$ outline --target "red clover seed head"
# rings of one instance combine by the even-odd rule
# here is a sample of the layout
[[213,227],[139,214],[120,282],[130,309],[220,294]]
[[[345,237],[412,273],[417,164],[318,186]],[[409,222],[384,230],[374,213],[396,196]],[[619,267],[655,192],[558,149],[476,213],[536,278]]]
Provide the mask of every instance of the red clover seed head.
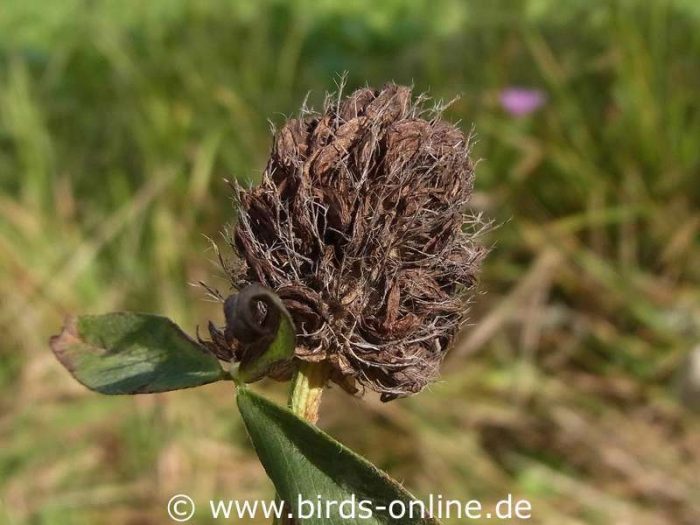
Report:
[[258,283],[276,292],[290,312],[297,330],[296,359],[330,364],[331,379],[353,394],[363,386],[379,392],[384,401],[416,393],[437,377],[440,364],[464,320],[485,250],[478,242],[479,220],[467,214],[474,176],[469,140],[457,126],[442,120],[440,110],[427,110],[412,100],[410,88],[390,84],[379,90],[363,88],[344,98],[330,96],[321,115],[304,109],[301,117],[287,121],[277,135],[260,185],[245,190],[234,184],[238,204],[238,220],[229,233],[231,245],[240,258],[239,264],[224,266],[235,288]]

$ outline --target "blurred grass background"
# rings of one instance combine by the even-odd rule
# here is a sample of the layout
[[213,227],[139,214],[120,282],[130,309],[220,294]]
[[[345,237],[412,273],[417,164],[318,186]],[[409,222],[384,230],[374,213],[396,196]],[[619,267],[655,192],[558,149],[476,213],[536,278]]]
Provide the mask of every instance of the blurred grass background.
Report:
[[[261,173],[270,143],[269,124],[295,113],[307,92],[316,108],[344,70],[350,88],[394,80],[441,99],[461,95],[447,115],[476,130],[478,166],[474,207],[498,223],[489,240],[493,245],[470,326],[445,364],[443,380],[417,397],[382,405],[371,396],[360,402],[334,390],[327,395],[320,425],[377,463],[418,493],[494,503],[509,493],[532,500],[535,524],[700,524],[700,422],[677,403],[673,377],[700,336],[700,3],[687,1],[419,0],[355,1],[79,0],[4,0],[0,10],[0,524],[166,524],[165,501],[181,491],[204,503],[210,498],[268,498],[274,493],[246,440],[228,384],[157,396],[106,398],[85,391],[62,370],[46,346],[65,314],[133,309],[165,313],[191,331],[221,314],[192,283],[204,279],[225,288],[204,235],[214,237],[234,215],[224,177],[254,180]],[[499,108],[499,91],[515,84],[545,91],[548,104],[530,117],[514,118]],[[283,400],[283,385],[262,384],[270,396]]]

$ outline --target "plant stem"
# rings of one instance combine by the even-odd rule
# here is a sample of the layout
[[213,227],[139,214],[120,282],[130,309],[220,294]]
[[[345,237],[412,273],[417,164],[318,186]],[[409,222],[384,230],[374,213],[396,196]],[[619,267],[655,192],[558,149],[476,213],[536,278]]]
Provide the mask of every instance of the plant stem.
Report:
[[[314,363],[302,362],[299,367],[292,380],[291,388],[288,403],[289,408],[297,415],[310,423],[315,424],[318,419],[319,408],[323,390],[328,378],[328,366],[324,363]],[[296,523],[293,519],[286,517],[273,519],[273,525],[293,525]],[[289,511],[288,503],[285,503],[285,514]]]
[[322,393],[328,379],[328,366],[324,363],[314,363],[302,362],[292,381],[292,386],[288,403],[291,410],[297,415],[313,424],[318,420],[318,414]]

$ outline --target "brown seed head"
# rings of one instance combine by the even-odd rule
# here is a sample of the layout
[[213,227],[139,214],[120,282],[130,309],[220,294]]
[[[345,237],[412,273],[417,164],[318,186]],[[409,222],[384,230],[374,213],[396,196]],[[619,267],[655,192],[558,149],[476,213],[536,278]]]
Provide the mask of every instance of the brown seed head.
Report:
[[380,392],[384,401],[418,392],[438,375],[439,366],[465,315],[469,292],[474,287],[477,269],[485,251],[475,242],[475,220],[464,216],[473,185],[473,165],[469,157],[469,140],[458,128],[412,102],[410,88],[389,84],[381,90],[361,89],[341,101],[327,102],[324,112],[289,120],[276,135],[271,155],[259,186],[244,190],[236,186],[239,209],[238,221],[231,233],[231,242],[242,262],[228,271],[235,288],[257,282],[277,292],[294,319],[298,333],[296,358],[307,361],[330,363],[334,381],[353,393],[359,384]]

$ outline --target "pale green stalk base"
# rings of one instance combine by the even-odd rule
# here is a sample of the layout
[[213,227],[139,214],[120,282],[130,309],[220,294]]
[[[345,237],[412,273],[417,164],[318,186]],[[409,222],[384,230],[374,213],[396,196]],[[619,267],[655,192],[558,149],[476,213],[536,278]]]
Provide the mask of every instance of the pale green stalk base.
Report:
[[[298,416],[313,424],[318,420],[319,408],[323,391],[328,378],[328,369],[326,363],[312,363],[302,362],[299,367],[292,380],[288,403],[289,408]],[[294,524],[294,520],[284,517],[280,519],[276,518],[273,519],[273,525],[287,525]],[[289,510],[285,508],[285,514]]]
[[322,393],[328,378],[328,371],[326,363],[307,363],[305,362],[300,364],[299,368],[292,381],[292,386],[288,403],[290,408],[295,414],[311,423],[315,423],[318,419],[318,414]]

